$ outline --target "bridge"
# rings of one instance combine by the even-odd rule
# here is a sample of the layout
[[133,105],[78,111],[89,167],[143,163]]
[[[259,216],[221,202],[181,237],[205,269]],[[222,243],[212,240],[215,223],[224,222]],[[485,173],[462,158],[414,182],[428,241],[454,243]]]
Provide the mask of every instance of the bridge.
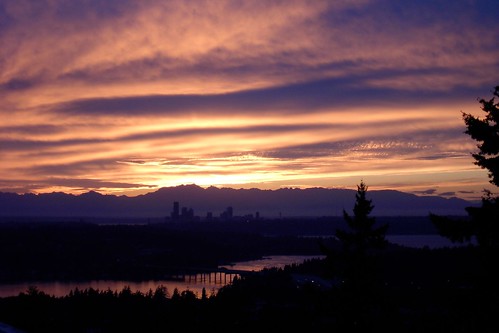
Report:
[[172,275],[171,278],[175,280],[179,280],[189,282],[205,282],[224,285],[232,282],[235,277],[239,277],[256,272],[252,271],[238,270],[223,268],[210,269],[204,268],[190,268],[179,273]]

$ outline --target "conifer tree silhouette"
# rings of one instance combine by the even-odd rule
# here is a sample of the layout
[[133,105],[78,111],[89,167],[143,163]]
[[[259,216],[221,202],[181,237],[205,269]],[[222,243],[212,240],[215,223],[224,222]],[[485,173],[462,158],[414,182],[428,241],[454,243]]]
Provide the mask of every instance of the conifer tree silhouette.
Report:
[[356,199],[352,217],[344,209],[343,213],[348,229],[336,229],[336,236],[343,245],[343,252],[340,259],[343,281],[341,293],[339,294],[341,306],[340,325],[346,331],[367,331],[373,319],[368,317],[374,307],[378,307],[382,300],[377,263],[376,250],[381,250],[387,243],[385,236],[389,224],[376,226],[376,220],[370,214],[374,208],[371,200],[367,199],[366,194],[369,187],[362,181],[357,187]]
[[[490,190],[484,190],[485,194],[482,197],[482,203],[481,207],[467,207],[466,210],[470,218],[457,220],[431,214],[430,217],[440,234],[448,238],[454,242],[465,242],[470,241],[474,237],[480,247],[490,255],[494,252],[496,257],[499,252],[499,197],[494,195]],[[499,186],[499,102],[495,102],[495,97],[499,97],[499,86],[496,86],[494,91],[493,96],[490,100],[480,99],[481,109],[487,114],[484,118],[477,117],[467,113],[463,113],[463,119],[467,128],[465,132],[478,142],[477,148],[480,150],[472,154],[476,165],[488,170],[491,185]]]
[[384,247],[387,242],[385,236],[388,226],[387,224],[375,228],[375,217],[369,216],[373,209],[372,200],[367,199],[366,194],[368,187],[363,181],[357,186],[356,201],[353,210],[353,216],[351,216],[343,209],[344,218],[350,230],[336,229],[336,236],[343,244],[345,249],[359,256],[366,256],[366,251],[371,248],[380,249]]
[[479,152],[471,154],[475,160],[475,164],[483,168],[488,170],[490,181],[494,185],[499,186],[499,102],[495,102],[495,97],[499,97],[499,86],[496,86],[491,100],[480,99],[481,108],[486,114],[485,118],[480,118],[463,112],[463,119],[467,127],[465,133],[469,135],[475,140],[479,142],[478,146]]
[[[485,193],[482,197],[482,204],[478,207],[467,207],[468,219],[451,218],[430,213],[431,220],[436,227],[439,233],[454,242],[468,242],[475,239],[478,246],[478,260],[480,264],[480,271],[475,282],[478,297],[475,301],[479,316],[478,322],[487,332],[492,327],[497,327],[497,315],[499,311],[499,285],[497,281],[497,265],[499,257],[499,196],[494,196],[492,192],[484,189]],[[499,97],[499,86],[496,86],[493,92],[493,96],[490,100],[480,99],[481,108],[486,114],[485,118],[476,117],[470,114],[463,113],[463,119],[467,128],[465,132],[478,142],[478,152],[472,154],[476,165],[488,170],[491,185],[499,186],[499,102],[495,102],[495,97]]]

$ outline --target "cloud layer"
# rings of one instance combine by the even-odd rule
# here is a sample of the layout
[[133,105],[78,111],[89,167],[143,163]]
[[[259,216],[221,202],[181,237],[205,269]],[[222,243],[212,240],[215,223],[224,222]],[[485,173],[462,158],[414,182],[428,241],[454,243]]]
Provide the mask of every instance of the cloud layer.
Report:
[[353,187],[362,178],[374,188],[394,188],[428,194],[428,189],[446,196],[479,197],[481,189],[488,186],[486,173],[473,165],[470,153],[477,147],[465,134],[460,112],[480,113],[477,98],[489,97],[491,88],[498,84],[499,28],[494,1],[419,1],[415,2],[383,1],[118,1],[4,1],[0,0],[0,156],[0,191],[31,192],[96,190],[132,194],[163,186],[189,184],[275,188],[285,186]]

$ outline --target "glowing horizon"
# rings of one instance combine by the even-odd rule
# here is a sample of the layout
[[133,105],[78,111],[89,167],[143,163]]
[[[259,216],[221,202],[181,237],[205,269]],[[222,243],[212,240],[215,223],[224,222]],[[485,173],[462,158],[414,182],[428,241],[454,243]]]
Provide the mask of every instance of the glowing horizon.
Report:
[[476,143],[465,134],[461,111],[482,116],[477,98],[490,98],[492,89],[499,81],[493,74],[499,70],[499,29],[492,1],[482,3],[431,1],[403,4],[396,1],[214,1],[188,3],[181,1],[108,1],[90,6],[76,0],[0,2],[0,112],[2,119],[0,126],[0,192],[41,193],[56,191],[79,193],[94,190],[102,193],[136,195],[163,187],[186,184],[273,189],[284,187],[354,187],[363,179],[371,189],[394,189],[408,192],[477,199],[485,188],[491,189],[486,172],[474,165],[470,153],[476,151]]

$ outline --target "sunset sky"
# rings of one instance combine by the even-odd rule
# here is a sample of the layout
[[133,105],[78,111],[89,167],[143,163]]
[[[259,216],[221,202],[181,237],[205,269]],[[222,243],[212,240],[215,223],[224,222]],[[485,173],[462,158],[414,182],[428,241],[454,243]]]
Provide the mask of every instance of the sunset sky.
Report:
[[371,189],[393,189],[424,195],[456,196],[470,199],[479,198],[484,188],[495,190],[488,181],[487,172],[474,165],[470,153],[476,150],[476,143],[466,134],[461,112],[483,116],[478,98],[492,98],[492,89],[499,84],[499,6],[497,1],[367,1],[252,1],[0,0],[0,191],[26,193],[61,191],[75,194],[95,190],[102,193],[136,195],[167,186],[190,184],[222,187],[275,189],[285,187],[354,188],[363,179]]

